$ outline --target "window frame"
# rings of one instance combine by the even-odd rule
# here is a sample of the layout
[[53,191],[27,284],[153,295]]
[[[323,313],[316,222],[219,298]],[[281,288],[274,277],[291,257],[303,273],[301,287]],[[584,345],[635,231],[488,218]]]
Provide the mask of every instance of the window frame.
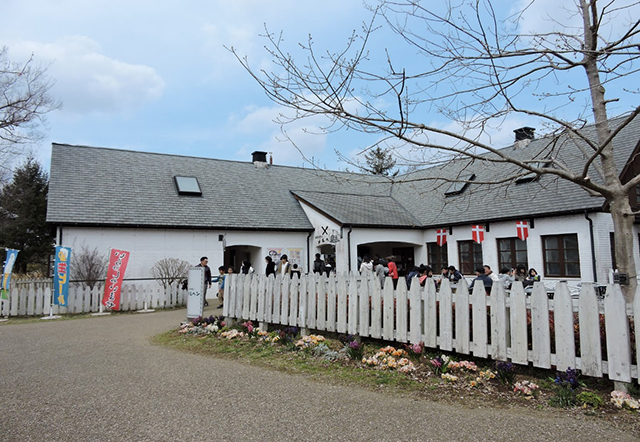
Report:
[[[461,241],[457,241],[458,255],[458,259],[459,269],[462,274],[469,275],[473,275],[475,272],[475,268],[484,266],[483,259],[483,252],[482,243],[479,244],[472,240],[463,240]],[[468,253],[471,259],[470,261],[464,261],[463,258],[463,252],[460,248],[464,245],[469,245],[471,246],[469,251],[464,253]],[[479,252],[479,262],[476,262],[476,256]]]
[[[561,234],[541,236],[542,248],[543,256],[544,274],[546,277],[573,278],[581,278],[580,259],[580,254],[579,241],[577,233],[572,233],[570,234]],[[575,250],[577,254],[577,261],[571,261],[567,259],[567,250]],[[565,248],[565,240],[569,238],[575,238],[576,248]],[[553,238],[557,239],[558,248],[549,248],[546,241]],[[552,252],[557,250],[558,261],[548,261],[548,252]],[[570,264],[576,265],[578,271],[577,275],[571,274],[567,271],[569,263]],[[561,271],[557,274],[551,272],[550,264],[556,264]]]
[[[507,267],[511,269],[514,269],[520,264],[524,265],[527,269],[529,268],[528,261],[528,246],[526,241],[522,241],[519,237],[506,237],[504,238],[497,238],[496,243],[498,263],[498,270],[500,270],[504,267]],[[510,241],[509,247],[509,251],[511,254],[511,262],[507,265],[502,259],[502,255],[501,242],[505,242]],[[517,246],[518,242],[524,243],[524,253],[526,258],[524,262],[517,260],[518,251],[522,252],[523,249],[517,249],[516,244]]]
[[[429,265],[435,273],[439,272],[443,266],[448,266],[448,248],[446,243],[441,246],[436,243],[438,242],[430,242],[426,243],[427,247],[427,261]],[[438,257],[432,262],[432,256]],[[435,251],[432,254],[432,249]]]

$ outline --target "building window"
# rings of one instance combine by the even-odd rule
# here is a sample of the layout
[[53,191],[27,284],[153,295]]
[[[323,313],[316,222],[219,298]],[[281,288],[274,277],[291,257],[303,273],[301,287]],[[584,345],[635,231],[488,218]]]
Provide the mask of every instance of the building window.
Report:
[[519,263],[528,268],[527,245],[526,241],[523,241],[518,238],[502,238],[497,240],[498,252],[499,271],[503,268],[515,269]]
[[475,268],[483,266],[482,248],[481,244],[476,243],[475,241],[470,240],[468,241],[458,241],[458,250],[460,271],[464,274],[470,275],[474,273]]
[[441,268],[448,265],[448,252],[446,243],[440,246],[435,242],[431,243],[427,243],[428,253],[428,263],[436,274],[440,272]]
[[202,193],[198,182],[195,177],[179,176],[174,176],[175,183],[178,194],[183,195],[201,195]]
[[542,240],[545,271],[545,276],[558,277],[580,277],[580,264],[577,234],[566,234],[564,235],[543,236]]

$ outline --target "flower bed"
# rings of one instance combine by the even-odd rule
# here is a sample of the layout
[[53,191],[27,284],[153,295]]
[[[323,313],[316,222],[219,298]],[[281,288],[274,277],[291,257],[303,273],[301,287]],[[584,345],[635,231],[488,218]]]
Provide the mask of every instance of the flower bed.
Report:
[[487,360],[456,360],[455,356],[446,354],[430,354],[423,343],[407,345],[381,345],[380,341],[364,342],[354,335],[341,335],[334,339],[321,335],[301,335],[297,328],[291,327],[270,331],[262,330],[249,321],[228,328],[223,317],[210,316],[182,324],[176,333],[187,338],[234,341],[260,346],[276,346],[279,354],[297,353],[299,357],[316,359],[362,370],[375,370],[405,376],[423,386],[423,393],[430,398],[437,393],[440,397],[449,394],[464,398],[464,394],[481,399],[499,397],[501,401],[508,400],[528,405],[573,408],[579,407],[596,412],[625,412],[637,415],[640,404],[640,390],[628,393],[606,390],[602,380],[593,380],[590,387],[580,377],[580,372],[568,367],[565,371],[547,371],[522,368],[508,362],[495,362]]

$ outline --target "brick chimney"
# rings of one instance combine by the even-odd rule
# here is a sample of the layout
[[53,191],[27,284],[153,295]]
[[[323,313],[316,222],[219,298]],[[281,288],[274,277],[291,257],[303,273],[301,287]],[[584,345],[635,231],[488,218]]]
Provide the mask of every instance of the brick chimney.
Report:
[[256,167],[260,167],[265,168],[268,166],[267,159],[267,152],[259,151],[254,151],[252,154],[252,159],[253,163]]
[[514,147],[525,147],[535,138],[534,133],[536,128],[528,127],[523,127],[518,129],[514,130],[515,136],[515,140]]

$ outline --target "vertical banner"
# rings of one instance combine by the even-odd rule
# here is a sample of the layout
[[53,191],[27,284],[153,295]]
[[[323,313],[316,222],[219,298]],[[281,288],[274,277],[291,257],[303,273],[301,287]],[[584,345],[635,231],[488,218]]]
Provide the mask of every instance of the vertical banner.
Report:
[[517,221],[516,224],[517,233],[517,237],[523,241],[524,241],[528,238],[529,234],[529,226],[527,221]]
[[129,258],[131,252],[113,249],[111,249],[104,294],[102,302],[105,307],[115,310],[120,310],[121,288],[124,275]]
[[55,250],[54,273],[54,282],[53,287],[54,291],[53,296],[53,301],[55,305],[67,307],[68,305],[69,277],[69,268],[71,253],[71,248],[68,247],[56,246]]
[[436,242],[441,248],[447,241],[447,229],[438,229],[436,232]]
[[479,244],[483,242],[484,240],[485,227],[482,225],[473,225],[472,228],[472,240],[477,243]]
[[0,287],[0,299],[8,299],[11,273],[19,251],[14,249],[6,249],[6,258],[3,272],[2,283]]

